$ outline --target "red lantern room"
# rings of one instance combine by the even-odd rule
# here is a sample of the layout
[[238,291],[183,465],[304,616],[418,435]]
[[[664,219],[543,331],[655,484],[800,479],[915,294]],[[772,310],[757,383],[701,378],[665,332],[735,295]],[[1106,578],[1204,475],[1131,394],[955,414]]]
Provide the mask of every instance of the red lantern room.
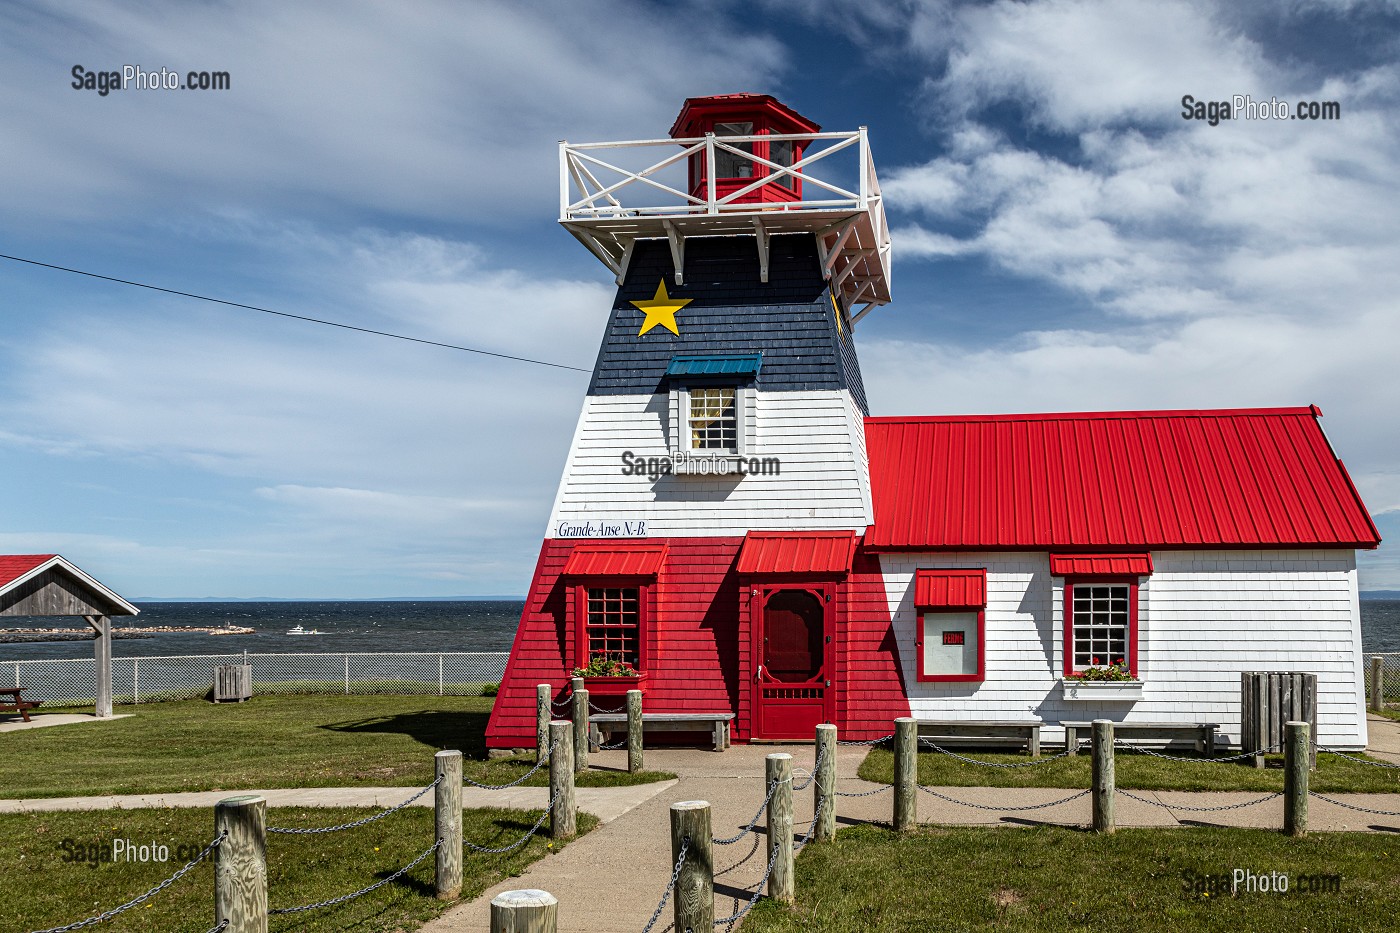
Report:
[[[821,127],[769,95],[742,93],[687,99],[669,134],[674,139],[699,139],[712,132],[717,137],[714,156],[715,173],[713,197],[720,198],[742,191],[732,203],[792,202],[801,200],[801,180],[798,174],[782,175],[779,170],[800,162],[807,140],[782,137],[818,133]],[[707,198],[709,181],[706,170],[707,154],[703,150],[689,157],[690,192],[696,197]],[[770,184],[765,181],[777,174]]]

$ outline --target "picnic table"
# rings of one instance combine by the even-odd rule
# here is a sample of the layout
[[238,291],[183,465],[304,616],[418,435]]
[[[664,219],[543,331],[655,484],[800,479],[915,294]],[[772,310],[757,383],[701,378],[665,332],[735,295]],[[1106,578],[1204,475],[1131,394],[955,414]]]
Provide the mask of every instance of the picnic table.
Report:
[[[22,696],[23,687],[0,687],[0,713],[18,713],[24,722],[31,722],[28,711],[41,705],[43,701],[24,700]],[[5,699],[7,695],[9,699]]]

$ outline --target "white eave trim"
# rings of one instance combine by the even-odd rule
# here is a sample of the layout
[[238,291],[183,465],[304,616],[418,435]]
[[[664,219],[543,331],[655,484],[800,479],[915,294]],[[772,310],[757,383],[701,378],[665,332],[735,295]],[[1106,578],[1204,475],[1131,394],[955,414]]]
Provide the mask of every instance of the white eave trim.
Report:
[[118,614],[138,615],[140,610],[60,555],[56,555],[47,561],[0,587],[0,597],[41,574],[55,568],[62,569],[85,585],[113,603],[126,612]]

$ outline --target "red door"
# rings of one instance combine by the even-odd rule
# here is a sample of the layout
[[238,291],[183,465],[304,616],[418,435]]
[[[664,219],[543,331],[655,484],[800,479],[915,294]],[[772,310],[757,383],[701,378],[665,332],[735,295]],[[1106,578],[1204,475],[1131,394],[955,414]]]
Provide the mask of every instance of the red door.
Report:
[[827,670],[827,648],[830,642],[830,591],[824,586],[796,586],[792,587],[764,587],[759,594],[755,625],[754,737],[771,739],[813,739],[816,725],[829,720],[828,702],[831,693]]

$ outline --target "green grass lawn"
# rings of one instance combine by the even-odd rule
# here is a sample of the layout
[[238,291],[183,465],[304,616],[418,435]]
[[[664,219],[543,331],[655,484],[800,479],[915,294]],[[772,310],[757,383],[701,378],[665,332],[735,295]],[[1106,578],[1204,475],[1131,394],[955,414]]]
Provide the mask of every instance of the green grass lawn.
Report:
[[[440,749],[462,750],[465,776],[484,783],[505,783],[523,774],[533,765],[533,756],[487,761],[483,738],[492,699],[481,697],[393,696],[311,696],[260,696],[241,704],[216,704],[196,700],[120,708],[130,719],[21,731],[4,735],[5,774],[0,796],[11,798],[321,786],[424,786],[433,779],[433,754]],[[592,769],[578,776],[578,786],[606,786],[654,782],[675,776],[664,772],[636,773]],[[548,784],[547,766],[526,781],[534,787]]]
[[[1132,752],[1118,752],[1115,763],[1116,785],[1128,789],[1206,791],[1229,790],[1254,791],[1283,791],[1283,756],[1269,756],[1266,769],[1256,769],[1250,764],[1170,761]],[[918,782],[931,786],[1042,787],[1080,789],[1090,787],[1091,757],[1087,752],[1031,767],[1000,768],[971,765],[935,751],[920,751],[918,758]],[[1400,793],[1400,769],[1379,768],[1349,761],[1335,755],[1319,753],[1317,770],[1310,776],[1310,789],[1322,792],[1371,792]],[[859,776],[870,781],[893,783],[893,752],[886,748],[874,748],[860,767]],[[1030,760],[1024,754],[960,749],[958,753],[982,760],[1022,764]]]
[[[808,846],[796,863],[797,904],[789,909],[765,900],[746,919],[743,933],[776,933],[801,930],[828,933],[882,933],[988,931],[1143,933],[1274,931],[1361,933],[1394,929],[1400,910],[1400,838],[1387,834],[1322,833],[1298,840],[1262,830],[1226,829],[1120,830],[1110,837],[1057,827],[925,829],[900,835],[874,825],[842,830],[834,843]],[[1235,868],[1290,875],[1289,893],[1228,892],[1229,877]],[[1340,875],[1339,890],[1303,891],[1303,876]]]
[[[213,814],[208,808],[0,815],[0,848],[5,852],[7,869],[0,873],[0,930],[6,933],[48,928],[87,918],[132,899],[170,875],[183,864],[174,854],[178,846],[201,848],[213,838]],[[412,807],[365,827],[319,836],[268,836],[268,875],[270,908],[299,906],[352,892],[388,876],[414,859],[433,843],[433,808]],[[433,895],[434,860],[430,855],[400,880],[344,905],[270,920],[271,931],[355,931],[375,933],[413,929],[450,906]],[[204,933],[213,926],[213,864],[210,858],[146,903],[94,928],[109,933]],[[563,845],[550,843],[546,829],[510,855],[466,854],[462,899],[469,899]],[[515,841],[532,826],[540,811],[470,810],[464,812],[464,838],[479,845],[500,846]],[[269,809],[268,825],[288,827],[316,827],[348,822],[374,811],[350,808],[304,809]],[[110,857],[115,839],[165,845],[171,852],[169,863],[111,862]],[[75,861],[76,853],[106,852],[108,861]],[[597,824],[595,817],[579,813],[579,832],[587,832]]]

